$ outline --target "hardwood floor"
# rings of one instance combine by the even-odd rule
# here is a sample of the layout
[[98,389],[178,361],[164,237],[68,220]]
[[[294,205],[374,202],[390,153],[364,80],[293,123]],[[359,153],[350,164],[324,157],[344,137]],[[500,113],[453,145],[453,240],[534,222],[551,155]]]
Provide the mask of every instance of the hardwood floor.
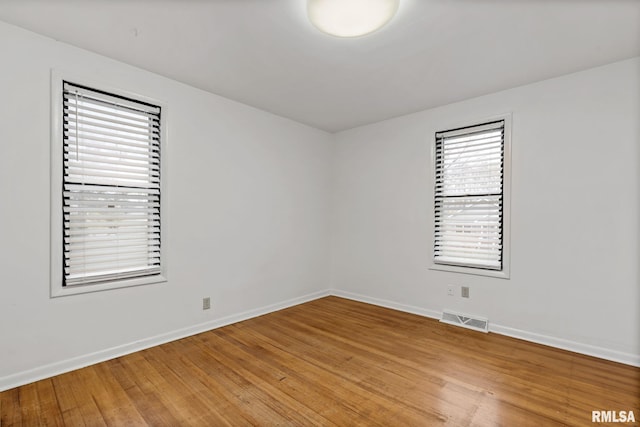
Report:
[[446,325],[430,319],[334,297],[329,297],[170,343],[0,393],[0,426],[104,426],[140,425],[161,426],[241,426],[245,425],[346,426],[520,426],[591,425],[591,410],[634,411],[636,419],[640,418],[640,369],[492,334],[484,334]]

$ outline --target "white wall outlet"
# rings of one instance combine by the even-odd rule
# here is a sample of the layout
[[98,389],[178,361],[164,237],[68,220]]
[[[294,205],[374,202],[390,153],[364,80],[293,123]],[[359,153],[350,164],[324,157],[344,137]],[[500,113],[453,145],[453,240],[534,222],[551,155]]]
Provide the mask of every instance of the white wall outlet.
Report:
[[465,286],[464,286],[462,287],[461,288],[461,296],[464,298],[469,298],[469,287]]
[[203,300],[203,306],[202,304],[203,310],[207,310],[211,308],[210,303],[210,297],[204,297]]
[[448,285],[447,288],[447,295],[450,296],[455,296],[455,286],[453,285]]

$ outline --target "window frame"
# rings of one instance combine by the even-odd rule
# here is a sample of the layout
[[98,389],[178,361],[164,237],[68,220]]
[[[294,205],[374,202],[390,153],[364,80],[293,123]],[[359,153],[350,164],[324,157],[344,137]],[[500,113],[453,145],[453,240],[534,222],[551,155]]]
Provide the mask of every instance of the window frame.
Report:
[[[167,128],[166,124],[167,108],[165,103],[156,99],[141,95],[135,92],[114,87],[73,72],[51,69],[51,118],[50,175],[50,298],[101,291],[151,284],[167,282],[167,220],[166,209],[168,196],[167,191]],[[161,107],[160,122],[160,195],[160,229],[162,244],[160,254],[160,274],[151,276],[133,278],[119,279],[97,283],[69,286],[64,286],[63,196],[64,148],[63,127],[63,84],[64,80],[114,95],[129,98]]]
[[[431,131],[430,144],[430,160],[429,171],[430,216],[429,227],[430,231],[429,252],[429,269],[432,270],[506,279],[510,279],[510,254],[511,250],[510,243],[511,169],[511,148],[512,114],[507,113],[478,119],[472,119],[445,125],[439,125]],[[435,226],[435,206],[436,158],[436,134],[455,129],[477,126],[500,120],[504,121],[503,195],[502,240],[502,268],[499,270],[477,267],[443,264],[434,262]]]

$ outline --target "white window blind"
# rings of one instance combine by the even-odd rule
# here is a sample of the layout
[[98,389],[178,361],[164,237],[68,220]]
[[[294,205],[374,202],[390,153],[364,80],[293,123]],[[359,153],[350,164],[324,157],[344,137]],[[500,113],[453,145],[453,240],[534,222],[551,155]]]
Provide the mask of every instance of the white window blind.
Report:
[[434,263],[441,264],[495,270],[502,270],[503,239],[504,138],[505,124],[503,119],[494,122],[436,133],[435,158],[435,218]]
[[66,82],[63,82],[63,229],[64,261],[63,287],[101,283],[117,280],[157,275],[161,274],[160,257],[161,244],[160,225],[160,107]]

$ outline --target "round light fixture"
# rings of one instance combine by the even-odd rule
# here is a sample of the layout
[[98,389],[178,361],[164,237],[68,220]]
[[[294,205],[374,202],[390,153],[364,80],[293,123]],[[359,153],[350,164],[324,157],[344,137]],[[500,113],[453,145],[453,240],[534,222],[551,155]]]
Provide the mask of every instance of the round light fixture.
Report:
[[371,33],[379,29],[389,22],[398,10],[399,0],[308,0],[307,6],[309,19],[319,30],[328,34],[340,37],[356,37]]

